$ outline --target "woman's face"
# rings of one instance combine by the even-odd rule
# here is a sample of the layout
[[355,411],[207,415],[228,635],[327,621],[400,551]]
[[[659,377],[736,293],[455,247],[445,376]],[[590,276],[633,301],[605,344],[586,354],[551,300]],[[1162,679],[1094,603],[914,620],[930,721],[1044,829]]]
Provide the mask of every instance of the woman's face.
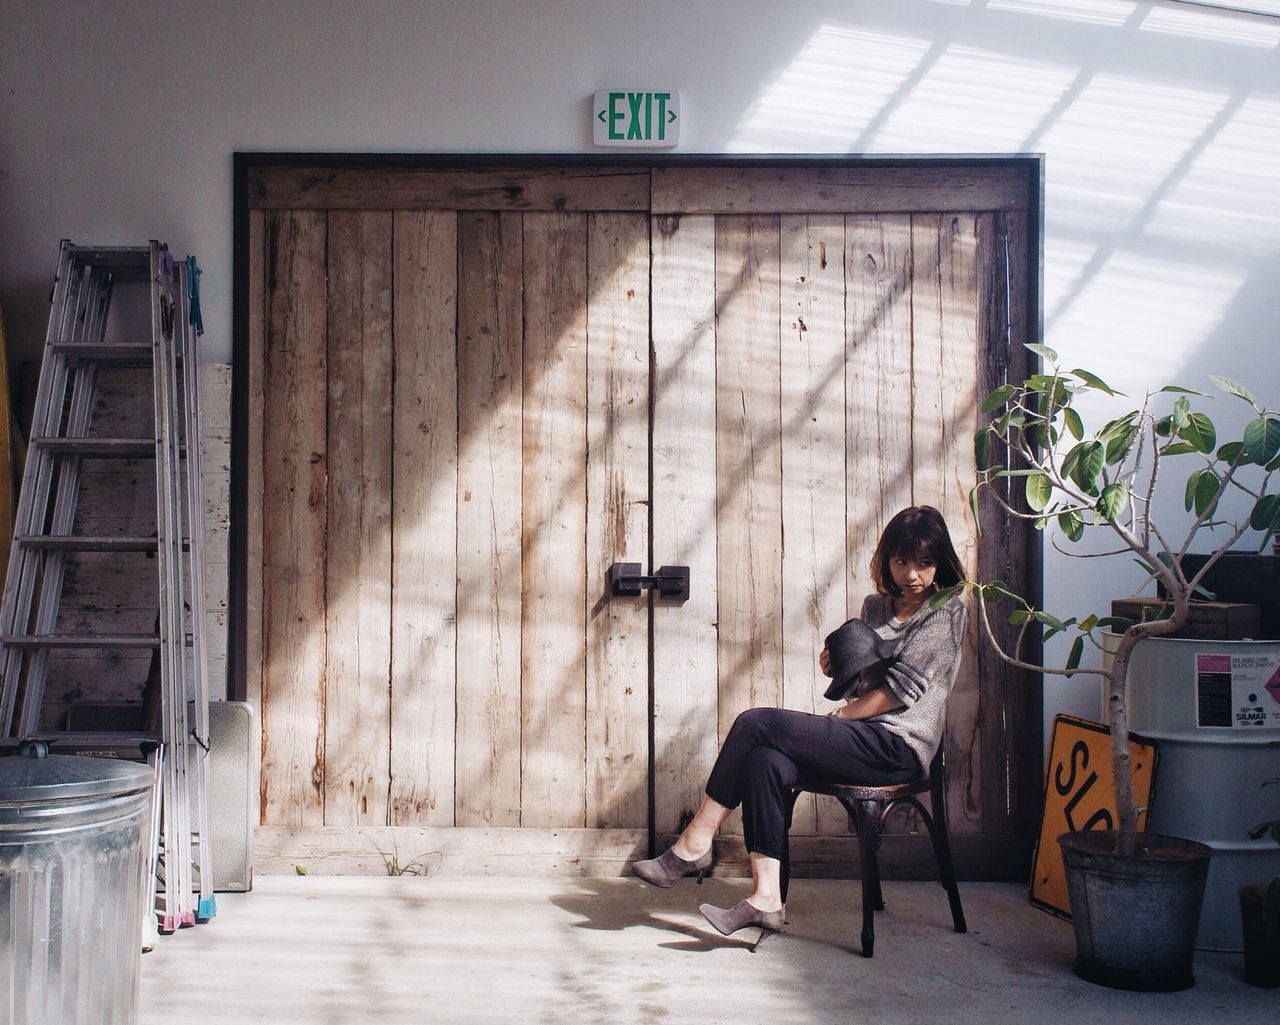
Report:
[[894,583],[905,598],[921,598],[932,590],[937,567],[935,561],[928,555],[907,555],[900,553],[891,557],[889,564],[890,572]]

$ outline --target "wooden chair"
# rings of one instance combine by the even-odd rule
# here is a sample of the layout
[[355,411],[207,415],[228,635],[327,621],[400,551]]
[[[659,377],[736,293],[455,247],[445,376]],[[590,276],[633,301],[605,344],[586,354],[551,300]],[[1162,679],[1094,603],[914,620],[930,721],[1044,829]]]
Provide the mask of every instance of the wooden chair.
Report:
[[[944,761],[941,747],[933,760],[927,777],[903,784],[880,787],[821,783],[800,780],[791,790],[786,819],[788,838],[796,800],[802,792],[833,796],[843,805],[849,817],[849,831],[858,837],[861,866],[863,922],[861,936],[862,956],[871,958],[874,951],[874,912],[884,909],[878,854],[884,833],[886,813],[899,804],[907,804],[915,808],[926,825],[932,844],[941,884],[947,891],[956,933],[965,933],[967,928],[956,881],[946,822]],[[785,903],[789,883],[790,865],[789,839],[781,871],[781,895]],[[930,793],[931,814],[919,801],[918,795]]]

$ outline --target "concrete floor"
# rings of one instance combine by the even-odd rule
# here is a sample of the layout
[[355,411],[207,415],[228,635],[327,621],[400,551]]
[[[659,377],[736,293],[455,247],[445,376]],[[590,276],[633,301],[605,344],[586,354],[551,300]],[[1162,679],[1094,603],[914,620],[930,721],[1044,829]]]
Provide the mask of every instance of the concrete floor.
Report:
[[1058,1021],[1079,1025],[1275,1024],[1280,1018],[1280,991],[1248,987],[1239,954],[1197,954],[1195,988],[1176,994],[1131,994],[1081,982],[1071,971],[1074,948],[1070,925],[1030,906],[1021,885],[961,884],[970,933],[953,933],[944,892],[934,883],[886,882],[886,911],[877,917],[876,957],[858,956],[859,894],[857,882],[800,880],[793,883],[786,933],[772,935],[752,954],[756,929],[724,939],[695,910],[703,899],[728,906],[747,894],[746,880],[684,881],[666,892],[630,879],[542,879],[294,876],[258,876],[252,894],[219,894],[216,919],[164,938],[143,959],[140,1024],[269,1025],[467,1025],[555,1023],[823,1025],[827,1023],[1018,1023]]

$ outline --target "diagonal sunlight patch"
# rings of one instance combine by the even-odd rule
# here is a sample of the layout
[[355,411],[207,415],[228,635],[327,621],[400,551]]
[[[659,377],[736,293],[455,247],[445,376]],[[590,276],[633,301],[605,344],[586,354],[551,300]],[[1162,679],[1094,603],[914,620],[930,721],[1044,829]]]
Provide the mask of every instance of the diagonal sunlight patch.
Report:
[[948,48],[889,118],[886,128],[873,140],[877,147],[890,151],[1016,151],[1075,78],[1077,69],[1042,61],[1017,58],[986,49],[955,45]]
[[1184,36],[1203,41],[1267,48],[1273,47],[1280,43],[1280,21],[1273,16],[1280,13],[1280,6],[1272,5],[1272,18],[1242,16],[1240,12],[1229,11],[1215,12],[1200,6],[1183,6],[1168,4],[1155,4],[1141,23],[1141,31]]
[[1084,89],[1079,98],[1043,138],[1044,148],[1056,156],[1048,169],[1053,233],[1067,228],[1115,231],[1118,225],[1136,214],[1224,105],[1226,94],[1157,83],[1145,79],[1100,74]]
[[986,4],[987,10],[1028,14],[1037,17],[1049,17],[1096,25],[1119,27],[1126,21],[1137,6],[1135,2],[1116,0],[991,0]]
[[1280,163],[1280,100],[1253,97],[1245,101],[1229,122],[1205,148],[1185,176],[1160,203],[1150,225],[1151,233],[1178,243],[1206,243],[1222,247],[1231,258],[1242,260],[1280,250],[1280,192],[1276,170]]
[[1184,365],[1219,323],[1247,274],[1245,265],[1211,268],[1174,262],[1150,254],[1160,250],[1148,239],[1141,252],[1131,248],[1118,249],[1108,262],[1106,275],[1095,275],[1080,292],[1054,329],[1085,343],[1072,346],[1084,366],[1105,358],[1109,384],[1134,396],[1151,381],[1153,368],[1170,369]]
[[749,109],[728,147],[731,152],[844,151],[889,103],[902,82],[919,63],[931,46],[927,40],[836,25],[823,25],[780,75],[765,87],[756,103]]

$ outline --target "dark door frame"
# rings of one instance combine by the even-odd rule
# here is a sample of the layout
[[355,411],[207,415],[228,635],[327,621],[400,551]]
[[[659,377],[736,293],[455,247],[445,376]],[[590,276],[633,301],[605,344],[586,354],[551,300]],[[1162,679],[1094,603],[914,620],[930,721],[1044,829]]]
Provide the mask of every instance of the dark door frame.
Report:
[[[632,153],[504,154],[395,154],[236,152],[233,156],[233,234],[232,433],[230,499],[227,682],[229,699],[243,701],[247,692],[246,604],[247,586],[247,455],[250,307],[249,225],[251,171],[278,168],[449,170],[473,167],[523,169],[553,167],[635,166],[649,168],[689,167],[726,168],[997,168],[1015,171],[1027,187],[1027,218],[1025,323],[1021,325],[1024,338],[1038,342],[1043,336],[1043,261],[1045,162],[1044,154],[883,156],[815,155],[721,155]],[[1022,810],[1027,833],[1034,837],[1035,825],[1026,809],[1037,809],[1043,766],[1043,744],[1039,728],[1023,739],[1018,775],[1024,790],[1012,800]],[[1025,522],[1009,527],[1024,532],[1017,547],[1026,553],[1027,597],[1038,605],[1042,594],[1042,535]],[[1030,680],[1024,697],[1025,723],[1039,725],[1044,711],[1041,679]],[[1038,358],[1030,354],[1025,357],[1028,370],[1038,369]],[[1008,367],[1011,354],[1006,350],[997,360]]]

